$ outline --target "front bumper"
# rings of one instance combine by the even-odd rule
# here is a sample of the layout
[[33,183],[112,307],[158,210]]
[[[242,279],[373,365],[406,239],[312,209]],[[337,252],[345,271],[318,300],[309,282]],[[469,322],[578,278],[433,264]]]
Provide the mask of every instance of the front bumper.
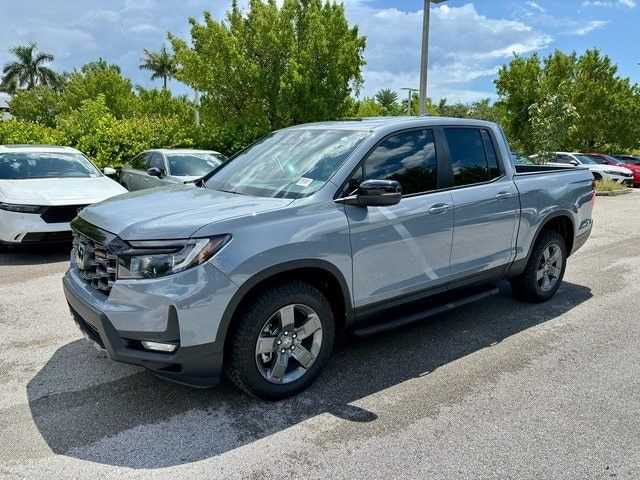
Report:
[[634,180],[633,176],[626,177],[621,175],[617,175],[605,174],[603,178],[611,180],[619,184],[631,187],[634,185]]
[[70,242],[72,238],[71,229],[68,222],[56,223],[46,223],[38,213],[27,213],[9,212],[1,209],[0,214],[0,243],[5,244],[14,245],[40,243],[55,243]]
[[[109,297],[96,290],[77,275],[72,261],[71,267],[63,279],[64,293],[75,321],[85,336],[109,355],[113,360],[144,367],[167,379],[195,387],[210,387],[219,383],[222,371],[224,338],[217,338],[216,311],[211,305],[224,303],[224,294],[232,292],[230,286],[221,284],[221,277],[207,275],[210,280],[204,285],[192,280],[204,277],[204,272],[195,272],[196,268],[171,277],[144,282],[116,282]],[[147,350],[141,344],[142,340],[176,343],[180,345],[174,353],[165,353]],[[217,288],[221,296],[202,298],[197,294]]]

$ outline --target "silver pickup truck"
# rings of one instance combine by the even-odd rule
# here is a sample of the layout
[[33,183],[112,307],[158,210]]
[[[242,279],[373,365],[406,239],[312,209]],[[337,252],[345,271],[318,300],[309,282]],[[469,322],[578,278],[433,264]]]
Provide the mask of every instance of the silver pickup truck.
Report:
[[536,303],[551,299],[561,283],[568,257],[585,243],[591,231],[594,190],[592,173],[582,168],[527,165],[514,166],[504,134],[496,124],[480,121],[426,117],[331,122],[297,126],[277,131],[260,140],[194,184],[174,186],[125,194],[85,208],[72,223],[74,242],[70,267],[63,280],[66,298],[80,330],[114,360],[143,366],[166,378],[196,386],[212,386],[224,376],[246,392],[271,400],[299,392],[315,379],[329,359],[337,331],[364,335],[406,324],[495,293],[497,282],[509,278],[517,298]]

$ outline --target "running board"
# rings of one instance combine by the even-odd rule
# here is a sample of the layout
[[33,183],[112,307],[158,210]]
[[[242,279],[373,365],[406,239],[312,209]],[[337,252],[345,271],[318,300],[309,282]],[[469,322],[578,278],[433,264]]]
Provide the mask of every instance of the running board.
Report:
[[[435,315],[440,314],[461,306],[469,304],[482,299],[499,293],[499,288],[493,285],[478,291],[476,288],[472,294],[451,300],[426,309],[417,309],[394,320],[375,323],[375,324],[354,329],[352,332],[355,336],[365,336],[385,331],[422,320]],[[388,315],[394,315],[391,311]]]

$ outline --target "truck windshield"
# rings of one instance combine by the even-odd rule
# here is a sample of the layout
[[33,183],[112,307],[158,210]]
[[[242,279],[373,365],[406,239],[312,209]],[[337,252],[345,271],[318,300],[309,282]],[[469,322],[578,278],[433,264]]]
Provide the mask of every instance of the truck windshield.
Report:
[[0,179],[7,180],[30,179],[84,177],[98,177],[102,175],[93,164],[83,155],[75,153],[17,153],[0,153]]
[[274,132],[258,141],[225,164],[206,181],[206,188],[248,195],[284,198],[301,198],[312,194],[322,187],[358,146],[371,133],[364,131],[310,128]]

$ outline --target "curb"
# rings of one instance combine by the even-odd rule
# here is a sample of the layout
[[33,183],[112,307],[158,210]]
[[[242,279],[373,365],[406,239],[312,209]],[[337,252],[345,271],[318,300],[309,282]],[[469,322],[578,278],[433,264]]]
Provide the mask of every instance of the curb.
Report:
[[628,188],[621,190],[608,191],[598,192],[596,190],[596,196],[616,196],[631,193],[632,190]]

